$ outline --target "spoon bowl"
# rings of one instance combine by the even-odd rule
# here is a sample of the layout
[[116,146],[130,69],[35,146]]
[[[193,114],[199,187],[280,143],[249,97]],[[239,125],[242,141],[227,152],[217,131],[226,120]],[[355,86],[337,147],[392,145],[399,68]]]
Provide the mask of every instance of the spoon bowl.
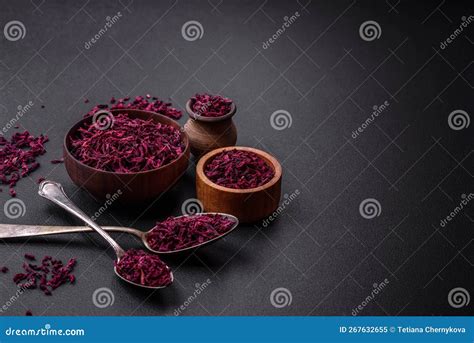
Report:
[[[162,286],[149,286],[136,283],[129,280],[125,278],[119,273],[118,272],[116,267],[114,265],[114,271],[117,276],[121,279],[128,283],[132,284],[132,285],[144,288],[151,289],[162,289],[167,287],[170,285]],[[167,266],[168,271],[170,272],[171,282],[170,284],[174,282],[174,275],[170,268]],[[119,261],[120,260],[116,261],[119,262]]]
[[209,215],[219,215],[225,217],[229,219],[234,223],[232,227],[224,233],[217,236],[204,242],[195,244],[191,246],[175,250],[165,251],[161,251],[152,249],[149,244],[147,239],[147,235],[152,232],[153,228],[146,232],[139,231],[140,233],[139,235],[143,243],[148,250],[157,254],[170,254],[179,253],[191,250],[194,250],[206,245],[213,243],[231,233],[239,224],[238,218],[232,215],[223,213],[210,212],[208,213],[202,213],[190,215],[186,215],[175,217],[175,219],[192,216]]

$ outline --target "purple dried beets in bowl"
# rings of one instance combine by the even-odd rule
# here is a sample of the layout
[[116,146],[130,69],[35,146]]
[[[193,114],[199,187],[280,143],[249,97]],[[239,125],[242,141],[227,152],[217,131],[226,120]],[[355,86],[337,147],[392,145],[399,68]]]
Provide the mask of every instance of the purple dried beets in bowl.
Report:
[[197,94],[191,98],[191,108],[197,117],[219,117],[223,116],[227,114],[231,111],[233,102],[231,99],[223,97],[219,95],[210,95],[206,93],[202,94]]
[[205,175],[214,183],[224,187],[236,189],[249,189],[258,187],[264,185],[274,177],[275,173],[266,161],[256,154],[250,151],[233,149],[231,150],[225,150],[213,157],[205,167],[204,170]]
[[137,284],[150,287],[164,287],[170,285],[172,281],[171,271],[163,261],[156,255],[150,254],[142,250],[131,249],[126,251],[119,261],[115,263],[116,270],[123,278]]
[[[154,112],[126,109],[102,113],[101,116],[84,118],[71,127],[66,135],[63,146],[65,167],[68,174],[74,183],[80,187],[85,189],[95,197],[99,199],[104,199],[120,190],[122,193],[116,201],[123,204],[138,203],[147,204],[172,188],[187,170],[189,163],[190,148],[188,136],[176,121]],[[88,142],[84,147],[79,141]],[[102,121],[106,116],[109,120]],[[96,137],[100,137],[98,143]],[[116,118],[127,118],[122,120]],[[75,141],[77,147],[73,146]],[[104,121],[107,125],[103,126]],[[122,124],[126,126],[121,128]]]
[[235,223],[234,221],[227,217],[219,214],[200,214],[196,215],[176,217],[170,217],[164,221],[156,223],[155,227],[147,234],[146,238],[149,245],[153,250],[163,252],[179,250],[191,247],[211,240],[222,235],[232,229]]
[[249,147],[237,146],[216,149],[201,157],[196,167],[196,196],[201,202],[204,209],[209,212],[220,213],[226,213],[238,218],[239,223],[255,223],[272,215],[277,209],[280,204],[281,192],[282,167],[276,158],[264,151]]
[[104,171],[120,173],[133,173],[157,169],[175,160],[184,152],[185,148],[180,130],[168,125],[155,122],[151,119],[147,120],[136,118],[130,118],[126,113],[114,115],[111,127],[104,129],[99,127],[93,123],[87,124],[77,130],[74,136],[70,137],[70,151],[77,160],[91,167]]

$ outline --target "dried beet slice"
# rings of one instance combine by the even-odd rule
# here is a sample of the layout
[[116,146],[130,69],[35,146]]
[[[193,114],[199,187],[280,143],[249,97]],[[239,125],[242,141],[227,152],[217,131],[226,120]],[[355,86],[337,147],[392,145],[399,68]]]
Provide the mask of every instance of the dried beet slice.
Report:
[[[152,97],[148,94],[145,96],[137,96],[130,102],[130,97],[121,98],[117,99],[114,97],[111,98],[109,102],[111,104],[100,104],[95,106],[87,113],[85,117],[93,116],[97,111],[107,109],[113,110],[116,109],[132,109],[150,111],[161,114],[173,119],[180,119],[182,115],[181,111],[173,107],[172,108],[172,104],[161,100],[156,97]],[[90,102],[87,99],[86,103]]]
[[248,189],[258,187],[264,185],[274,177],[275,173],[268,163],[255,153],[248,151],[235,149],[231,150],[225,150],[213,157],[211,161],[205,166],[204,174],[213,182],[224,187],[236,189]]
[[171,272],[164,262],[156,255],[152,255],[142,250],[129,249],[122,257],[119,262],[115,264],[117,272],[125,279],[138,284],[151,287],[164,287],[172,283]]
[[72,258],[64,266],[62,261],[54,259],[50,256],[46,256],[42,259],[40,264],[34,264],[31,262],[36,260],[33,254],[24,254],[25,258],[28,262],[23,264],[24,273],[18,273],[14,275],[13,280],[19,287],[26,289],[34,289],[38,288],[46,295],[52,295],[52,291],[57,288],[66,283],[75,283],[75,277],[72,272],[76,263],[76,259]]
[[192,102],[191,108],[197,116],[210,117],[218,117],[223,116],[230,112],[232,105],[233,101],[231,99],[223,97],[219,95],[210,95],[206,93],[202,94],[197,94],[191,98]]
[[152,120],[132,119],[126,114],[119,114],[113,117],[113,125],[107,129],[102,129],[92,123],[78,129],[75,136],[70,138],[71,152],[76,159],[91,167],[106,171],[124,173],[131,173],[145,171],[159,168],[177,159],[185,150],[181,132],[172,126],[156,122]]
[[153,250],[163,252],[184,249],[208,241],[225,233],[232,228],[235,222],[227,217],[217,214],[204,214],[179,217],[170,217],[164,221],[156,223],[155,227],[148,233],[146,238],[149,245]]
[[48,137],[41,135],[37,137],[32,136],[28,131],[14,133],[10,140],[0,136],[0,184],[8,185],[10,188],[9,193],[12,197],[16,196],[15,186],[20,179],[26,177],[34,171],[39,168],[40,164],[35,160],[38,156],[43,155],[46,151],[43,144],[48,141]]

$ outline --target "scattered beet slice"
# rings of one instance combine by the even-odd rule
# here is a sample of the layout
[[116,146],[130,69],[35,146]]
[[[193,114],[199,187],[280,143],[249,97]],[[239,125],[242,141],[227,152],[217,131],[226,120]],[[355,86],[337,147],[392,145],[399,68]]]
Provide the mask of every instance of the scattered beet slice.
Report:
[[15,186],[20,179],[25,177],[34,171],[39,168],[40,164],[35,160],[38,156],[43,155],[46,151],[44,145],[48,140],[48,137],[41,135],[37,137],[32,136],[28,131],[14,133],[10,140],[0,136],[0,184],[8,185],[10,188],[9,193],[12,197],[16,196]]
[[84,127],[79,128],[75,136],[70,138],[71,152],[75,158],[87,165],[105,171],[127,173],[140,172],[159,168],[175,160],[183,153],[185,148],[180,130],[168,125],[157,123],[152,120],[132,119],[125,113],[114,116],[112,127],[104,130],[98,127],[93,123],[89,124]]
[[54,258],[50,256],[46,256],[42,259],[40,264],[33,264],[35,257],[30,254],[25,254],[25,258],[27,261],[22,264],[24,272],[15,274],[12,280],[20,287],[26,289],[34,289],[39,288],[46,295],[52,295],[52,291],[64,284],[68,282],[73,283],[75,279],[72,273],[77,259],[71,258],[65,266],[62,261]]
[[30,261],[35,261],[36,259],[34,255],[27,253],[25,254],[24,255],[25,259],[32,260]]
[[210,95],[205,93],[203,94],[197,94],[191,98],[192,103],[191,107],[194,113],[199,116],[208,117],[218,117],[223,116],[230,112],[232,105],[233,101],[231,99],[223,97],[219,95]]
[[9,268],[5,266],[4,266],[0,268],[0,272],[5,274],[6,273],[9,271]]
[[164,221],[156,223],[155,227],[147,234],[146,238],[149,245],[153,250],[163,252],[178,250],[191,247],[203,243],[219,236],[225,233],[231,229],[235,223],[234,221],[225,216],[217,214],[203,214],[178,217],[170,217]]
[[153,255],[141,250],[130,249],[126,252],[119,262],[115,264],[117,272],[125,279],[138,284],[151,287],[163,287],[172,283],[171,272],[167,266],[157,255]]
[[33,316],[33,314],[31,310],[27,310],[25,314],[25,316]]
[[[150,111],[164,115],[173,119],[180,119],[182,115],[181,111],[173,107],[171,103],[165,102],[156,97],[152,97],[148,94],[145,96],[136,96],[132,101],[130,97],[121,98],[117,99],[114,97],[110,98],[109,104],[100,104],[93,107],[86,115],[86,117],[94,115],[97,111],[109,109],[109,110],[118,109],[132,109]],[[85,104],[89,102],[86,98]]]
[[211,161],[205,166],[204,174],[213,182],[224,187],[236,189],[246,189],[258,187],[264,185],[273,178],[275,173],[268,163],[255,153],[248,151],[235,149],[231,150],[225,150],[213,157]]

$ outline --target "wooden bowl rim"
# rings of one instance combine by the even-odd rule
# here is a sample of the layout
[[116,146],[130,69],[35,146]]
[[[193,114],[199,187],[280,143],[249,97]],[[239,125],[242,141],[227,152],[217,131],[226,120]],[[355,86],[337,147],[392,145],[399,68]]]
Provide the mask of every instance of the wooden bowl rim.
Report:
[[74,157],[72,153],[69,151],[68,142],[68,137],[87,121],[92,120],[92,116],[82,119],[74,124],[67,132],[63,141],[63,148],[68,157],[83,168],[91,171],[95,173],[100,173],[113,175],[128,176],[141,175],[151,173],[153,173],[171,166],[187,156],[190,149],[190,144],[188,135],[178,122],[161,114],[155,112],[149,111],[130,109],[113,109],[115,110],[107,110],[114,115],[122,113],[133,114],[139,113],[143,114],[147,114],[151,117],[156,117],[160,123],[163,123],[169,125],[175,124],[182,134],[182,137],[185,144],[185,148],[182,154],[177,158],[169,163],[158,168],[149,170],[129,173],[119,172],[113,172],[95,168],[85,164]]
[[[242,146],[229,146],[226,147],[215,149],[201,157],[196,167],[196,175],[207,185],[211,187],[224,192],[240,194],[249,194],[265,190],[272,187],[281,179],[282,173],[282,167],[276,158],[264,151],[254,148]],[[245,189],[235,189],[222,186],[211,181],[204,173],[204,167],[210,159],[219,153],[225,150],[234,150],[234,149],[252,152],[258,155],[271,164],[275,173],[274,177],[269,181],[263,185],[258,187]]]
[[192,110],[191,105],[193,99],[188,99],[188,100],[185,107],[188,114],[190,118],[197,121],[206,122],[218,122],[223,121],[229,119],[234,116],[237,110],[237,107],[234,102],[232,102],[230,111],[226,114],[222,116],[216,117],[207,117],[198,115]]

